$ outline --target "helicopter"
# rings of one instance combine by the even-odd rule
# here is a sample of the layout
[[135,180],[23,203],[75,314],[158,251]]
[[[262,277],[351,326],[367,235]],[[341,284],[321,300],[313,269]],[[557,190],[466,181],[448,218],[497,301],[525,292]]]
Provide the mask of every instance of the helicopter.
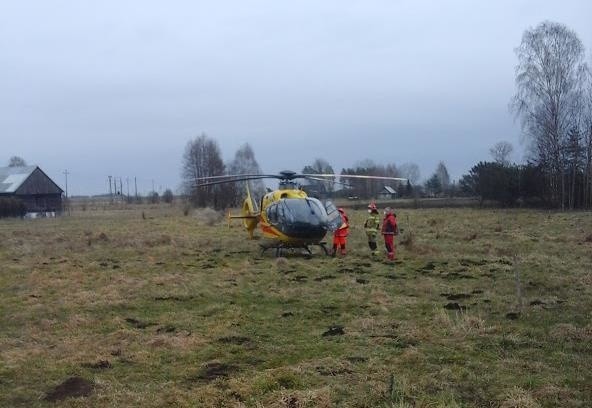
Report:
[[[342,226],[342,218],[336,206],[329,200],[322,202],[318,199],[310,196],[299,186],[296,180],[300,179],[307,180],[326,181],[338,184],[347,184],[335,181],[335,176],[344,179],[351,178],[408,181],[404,178],[376,176],[323,174],[299,174],[290,170],[285,170],[275,174],[242,174],[205,177],[196,179],[195,187],[201,187],[246,181],[246,196],[243,202],[240,215],[228,214],[229,226],[232,219],[242,219],[251,240],[255,238],[254,232],[259,225],[264,240],[260,245],[262,253],[269,249],[275,249],[277,257],[283,249],[303,249],[311,256],[310,246],[319,246],[328,254],[326,244],[323,240],[327,232],[333,232]],[[266,179],[279,179],[278,188],[263,195],[258,204],[253,198],[250,191],[248,181]]]

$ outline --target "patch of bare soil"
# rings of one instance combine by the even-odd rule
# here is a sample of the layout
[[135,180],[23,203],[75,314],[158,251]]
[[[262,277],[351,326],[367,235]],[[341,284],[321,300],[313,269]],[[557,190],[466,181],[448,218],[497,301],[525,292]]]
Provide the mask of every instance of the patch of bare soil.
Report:
[[482,266],[487,264],[489,262],[488,261],[483,259],[479,260],[476,260],[464,258],[459,261],[460,265],[465,266]]
[[436,263],[431,261],[427,263],[422,267],[418,269],[417,268],[417,272],[424,273],[428,273],[436,268]]
[[195,299],[195,296],[190,295],[188,296],[170,296],[164,295],[166,296],[160,296],[154,297],[155,302],[156,301],[175,301],[180,302],[189,301]]
[[346,357],[346,360],[350,362],[351,363],[363,363],[367,361],[367,359],[366,357],[356,356],[349,356],[351,357]]
[[445,305],[444,306],[445,309],[450,310],[459,310],[457,311],[465,310],[466,308],[466,306],[461,305],[458,303],[454,302],[450,302]]
[[87,397],[93,392],[94,384],[81,377],[70,377],[62,383],[57,386],[44,397],[44,401],[54,402],[63,400],[70,397]]
[[245,336],[225,336],[227,337],[222,337],[218,339],[218,342],[225,344],[231,344],[240,345],[251,344],[252,342],[250,338]]
[[155,331],[158,333],[172,333],[176,332],[176,327],[172,325],[165,325],[161,327],[160,327]]
[[351,374],[353,372],[349,369],[344,367],[335,368],[331,368],[327,367],[317,366],[316,369],[319,374],[325,376],[335,376],[347,374]]
[[313,280],[317,281],[321,281],[333,279],[336,279],[336,276],[332,275],[324,275],[319,277],[318,277]]
[[324,337],[331,336],[344,335],[345,333],[344,331],[344,327],[339,325],[334,325],[329,327],[327,331],[326,331],[321,335]]
[[125,321],[134,327],[140,329],[144,329],[150,326],[152,326],[156,325],[156,323],[148,322],[141,321],[134,318],[126,318]]
[[83,363],[82,366],[86,368],[95,369],[108,369],[112,368],[112,364],[107,360],[100,360],[94,363]]
[[456,294],[446,293],[441,293],[440,296],[446,297],[447,300],[461,300],[471,298],[471,296],[470,294],[460,293]]
[[205,381],[207,382],[212,381],[218,378],[226,378],[230,376],[234,372],[238,371],[238,367],[234,365],[230,364],[221,363],[221,362],[212,361],[205,364],[200,370],[195,378],[199,381]]

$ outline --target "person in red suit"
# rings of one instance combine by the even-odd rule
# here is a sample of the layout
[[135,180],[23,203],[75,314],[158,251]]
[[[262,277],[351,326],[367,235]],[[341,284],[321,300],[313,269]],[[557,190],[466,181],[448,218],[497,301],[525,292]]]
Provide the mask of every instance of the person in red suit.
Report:
[[334,232],[333,241],[333,250],[332,255],[336,257],[338,246],[340,249],[341,255],[346,255],[346,248],[347,238],[349,231],[349,221],[347,216],[343,208],[338,208],[342,220],[342,224],[339,229]]
[[395,246],[394,239],[395,235],[398,235],[398,229],[396,215],[390,207],[386,207],[384,211],[385,216],[384,217],[381,231],[383,235],[387,252],[387,256],[389,260],[395,260]]

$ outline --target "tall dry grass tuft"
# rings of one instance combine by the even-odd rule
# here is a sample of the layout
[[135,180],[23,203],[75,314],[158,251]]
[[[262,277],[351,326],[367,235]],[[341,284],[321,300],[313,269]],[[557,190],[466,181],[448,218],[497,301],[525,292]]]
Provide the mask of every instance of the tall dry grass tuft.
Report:
[[537,408],[541,406],[532,395],[529,391],[523,389],[518,387],[513,387],[507,394],[500,407],[503,408]]
[[287,258],[283,257],[277,257],[275,260],[275,264],[278,270],[284,270],[288,267],[289,263]]
[[485,322],[481,317],[471,314],[467,311],[457,311],[455,316],[451,316],[447,311],[441,308],[437,308],[435,311],[434,319],[437,324],[445,329],[450,333],[459,337],[464,338],[471,335],[478,334],[483,334],[491,331],[494,328],[485,326]]
[[577,327],[572,324],[568,323],[559,323],[552,327],[549,333],[550,337],[556,341],[564,341],[581,342],[592,343],[592,326],[581,327]]
[[201,224],[207,226],[212,226],[218,223],[222,219],[222,215],[218,212],[211,208],[199,208],[194,211],[193,217]]
[[408,249],[412,249],[414,245],[415,239],[415,237],[412,231],[408,231],[404,233],[399,242],[399,244],[404,246],[408,248]]

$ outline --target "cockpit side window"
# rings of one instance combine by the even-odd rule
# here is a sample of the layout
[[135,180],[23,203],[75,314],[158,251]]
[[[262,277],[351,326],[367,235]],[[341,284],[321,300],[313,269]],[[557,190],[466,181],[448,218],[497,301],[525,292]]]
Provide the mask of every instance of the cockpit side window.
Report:
[[266,211],[267,213],[267,217],[269,222],[273,224],[277,224],[278,223],[278,219],[277,208],[278,206],[274,204],[274,205],[269,206]]

